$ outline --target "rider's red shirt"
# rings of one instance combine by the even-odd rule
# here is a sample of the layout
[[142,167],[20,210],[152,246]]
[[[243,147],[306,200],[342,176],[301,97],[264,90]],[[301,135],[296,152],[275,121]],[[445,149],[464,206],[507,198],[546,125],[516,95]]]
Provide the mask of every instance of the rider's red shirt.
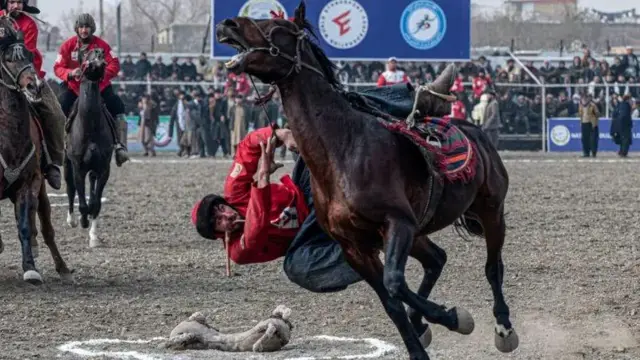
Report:
[[[54,67],[55,75],[68,85],[71,90],[78,96],[81,82],[73,78],[69,79],[69,74],[74,70],[80,67],[81,59],[78,59],[78,52],[80,47],[80,43],[77,36],[73,36],[65,41],[61,46]],[[106,65],[104,77],[99,86],[100,91],[111,85],[111,79],[117,76],[120,70],[120,65],[118,57],[113,53],[109,44],[97,36],[93,36],[92,40],[85,51],[85,55],[90,50],[96,48],[100,48],[104,50]]]
[[304,194],[293,182],[290,176],[286,175],[281,178],[281,184],[273,183],[262,189],[258,188],[254,177],[257,172],[261,153],[260,140],[266,144],[273,131],[269,126],[251,132],[242,140],[238,146],[234,161],[229,171],[224,187],[224,197],[228,203],[234,207],[245,220],[244,230],[230,235],[230,257],[235,263],[242,264],[267,262],[285,255],[289,246],[309,212],[304,200]]
[[[15,19],[16,23],[18,29],[23,32],[25,46],[34,56],[33,64],[39,75],[42,79],[47,73],[42,71],[42,55],[37,48],[37,41],[39,32],[38,27],[34,19],[27,15],[23,14],[19,14]],[[1,9],[0,15],[5,15],[6,11]]]

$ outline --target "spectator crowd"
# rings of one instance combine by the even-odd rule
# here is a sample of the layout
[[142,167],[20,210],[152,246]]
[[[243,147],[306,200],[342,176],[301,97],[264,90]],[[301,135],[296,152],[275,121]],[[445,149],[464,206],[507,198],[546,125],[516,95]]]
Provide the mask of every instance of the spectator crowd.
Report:
[[[592,102],[603,116],[607,114],[607,109],[615,109],[617,102],[625,95],[630,98],[634,118],[639,116],[636,103],[640,102],[640,62],[630,47],[624,55],[614,57],[613,63],[594,58],[586,47],[581,58],[576,56],[571,63],[544,61],[542,66],[537,67],[530,61],[525,63],[526,70],[511,59],[502,64],[493,64],[483,56],[472,62],[458,63],[459,75],[453,90],[459,100],[459,105],[455,112],[480,125],[484,122],[485,108],[490,101],[490,93],[495,94],[501,119],[499,134],[540,134],[542,130],[542,104],[545,103],[547,117],[579,117],[580,101]],[[194,134],[181,143],[180,155],[203,156],[213,153],[221,147],[225,155],[229,155],[247,132],[266,125],[269,118],[285,126],[286,120],[277,96],[267,104],[268,117],[262,108],[253,104],[256,95],[246,75],[227,74],[222,63],[205,57],[180,59],[173,57],[167,64],[160,56],[151,62],[143,52],[136,61],[129,56],[122,60],[121,71],[116,81],[162,82],[150,86],[150,94],[146,84],[135,85],[121,84],[116,86],[129,114],[140,115],[143,94],[149,95],[159,114],[171,115],[171,130],[176,134]],[[343,82],[353,86],[351,90],[363,89],[357,85],[377,83],[389,65],[381,62],[338,62],[338,76]],[[414,85],[431,83],[445,68],[446,63],[404,62],[397,65]],[[542,99],[542,92],[530,73],[546,85],[546,97]]]

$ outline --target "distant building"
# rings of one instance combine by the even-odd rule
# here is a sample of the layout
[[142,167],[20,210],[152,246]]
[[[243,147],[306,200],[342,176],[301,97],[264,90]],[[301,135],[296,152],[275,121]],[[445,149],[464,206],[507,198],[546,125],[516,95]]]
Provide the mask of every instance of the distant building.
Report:
[[533,18],[537,20],[559,21],[578,12],[577,0],[505,0],[505,10],[510,16],[520,18],[523,20],[529,20]]

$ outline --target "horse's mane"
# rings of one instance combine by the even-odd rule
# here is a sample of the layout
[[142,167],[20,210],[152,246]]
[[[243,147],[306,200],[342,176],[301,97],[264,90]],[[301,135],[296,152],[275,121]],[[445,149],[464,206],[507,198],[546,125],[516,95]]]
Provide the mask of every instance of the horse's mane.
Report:
[[[341,88],[342,86],[336,75],[337,66],[330,60],[322,49],[314,42],[310,40],[306,43],[308,43],[313,55],[320,65],[320,69],[323,73],[327,81],[333,86]],[[303,30],[305,30],[312,36],[316,39],[318,38],[312,24],[307,20],[305,18],[304,23]]]

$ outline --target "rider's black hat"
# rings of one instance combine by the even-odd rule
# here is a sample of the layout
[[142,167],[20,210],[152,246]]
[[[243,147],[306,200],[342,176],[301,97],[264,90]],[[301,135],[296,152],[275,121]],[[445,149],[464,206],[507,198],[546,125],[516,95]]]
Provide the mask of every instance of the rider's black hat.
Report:
[[[23,0],[23,11],[32,14],[40,14],[40,10],[36,7],[28,5],[28,0]],[[8,1],[10,0],[0,0],[2,5],[2,10],[7,10],[8,6]]]

